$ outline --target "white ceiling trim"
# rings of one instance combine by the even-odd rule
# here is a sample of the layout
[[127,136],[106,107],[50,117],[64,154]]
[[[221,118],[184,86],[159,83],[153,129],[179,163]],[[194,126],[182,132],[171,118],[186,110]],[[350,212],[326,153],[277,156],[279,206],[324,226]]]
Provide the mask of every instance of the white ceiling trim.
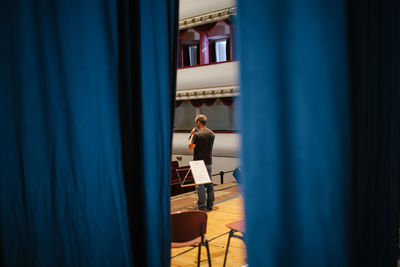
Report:
[[179,90],[176,93],[176,100],[183,100],[200,99],[213,98],[230,97],[234,97],[239,95],[239,86],[235,85],[231,85],[229,86],[212,87],[208,88],[198,88]]
[[236,15],[236,7],[231,7],[229,8],[225,8],[220,10],[214,11],[196,16],[183,19],[179,21],[179,30],[190,28],[200,25],[206,24],[227,19],[232,15]]
[[179,0],[179,20],[182,20],[193,17],[223,9],[233,7],[237,5],[235,0]]

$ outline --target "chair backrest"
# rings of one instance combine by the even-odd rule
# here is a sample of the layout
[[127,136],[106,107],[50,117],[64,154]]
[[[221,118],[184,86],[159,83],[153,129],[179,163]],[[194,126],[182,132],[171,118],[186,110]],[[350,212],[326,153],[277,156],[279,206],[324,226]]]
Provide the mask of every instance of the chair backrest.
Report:
[[192,240],[200,236],[204,236],[206,232],[207,222],[207,213],[199,210],[193,211],[187,211],[175,213],[171,214],[171,242],[187,242]]
[[170,182],[172,183],[179,182],[178,174],[177,173],[176,168],[171,168],[171,180]]
[[172,161],[171,164],[171,168],[175,168],[179,167],[179,162],[177,161]]

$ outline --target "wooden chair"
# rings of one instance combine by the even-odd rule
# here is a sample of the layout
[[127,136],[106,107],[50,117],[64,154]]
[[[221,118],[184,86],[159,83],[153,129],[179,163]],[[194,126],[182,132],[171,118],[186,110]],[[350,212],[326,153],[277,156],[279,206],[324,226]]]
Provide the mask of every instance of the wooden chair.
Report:
[[171,168],[175,168],[179,167],[179,162],[177,161],[172,161],[171,164]]
[[207,225],[207,213],[203,211],[197,210],[192,211],[187,211],[175,213],[171,214],[171,247],[176,248],[188,246],[198,246],[198,262],[197,266],[200,266],[201,245],[206,246],[209,267],[211,267],[210,251],[209,250],[208,241],[205,236]]

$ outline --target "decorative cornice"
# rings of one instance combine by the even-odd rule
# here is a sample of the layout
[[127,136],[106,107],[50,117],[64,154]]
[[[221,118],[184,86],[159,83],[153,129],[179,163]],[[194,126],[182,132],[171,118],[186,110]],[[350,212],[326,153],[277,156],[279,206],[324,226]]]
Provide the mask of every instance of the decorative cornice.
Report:
[[210,98],[231,97],[238,96],[239,94],[239,86],[233,85],[231,86],[212,87],[208,88],[199,88],[189,89],[177,90],[176,95],[176,100],[180,100],[201,99]]
[[232,15],[236,15],[236,7],[231,7],[229,8],[228,8],[200,15],[183,19],[179,21],[179,30],[195,27],[196,26],[223,20],[228,18]]

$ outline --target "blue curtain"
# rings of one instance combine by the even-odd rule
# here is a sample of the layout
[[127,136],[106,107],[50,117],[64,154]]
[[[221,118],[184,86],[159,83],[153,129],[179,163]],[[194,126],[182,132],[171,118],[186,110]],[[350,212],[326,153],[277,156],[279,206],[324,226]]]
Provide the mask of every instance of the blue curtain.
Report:
[[175,61],[174,37],[177,20],[177,1],[152,0],[148,1],[79,1],[75,0],[35,1],[8,0],[0,2],[0,141],[0,266],[140,266],[169,266],[169,172],[172,106],[174,99],[174,77]]
[[351,266],[397,266],[398,262],[399,250],[399,202],[400,160],[400,30],[400,1],[382,0],[353,0],[348,2],[348,24],[349,62],[352,129],[351,194],[351,206],[349,234],[349,249]]
[[266,1],[244,0],[238,4],[240,78],[241,100],[240,122],[242,131],[243,186],[245,205],[248,261],[250,266],[346,266],[346,212],[349,171],[348,161],[350,149],[349,104],[348,96],[345,1],[287,0]]
[[247,232],[248,261],[251,266],[397,266],[399,230],[400,125],[400,2],[391,0],[303,1],[292,0],[274,1],[247,1],[239,1],[239,47],[241,99],[241,111],[243,178]]
[[132,244],[133,261],[135,266],[169,266],[170,260],[170,162],[173,120],[175,105],[175,86],[177,63],[178,4],[176,0],[166,1],[160,0],[121,1],[119,6],[120,32],[119,38],[120,90],[121,130],[123,147],[123,164],[125,187],[127,193],[128,213]]
[[1,47],[0,78],[1,82],[0,99],[1,142],[0,155],[1,234],[4,262],[6,266],[19,266],[130,265],[130,247],[121,162],[121,151],[118,100],[118,79],[117,10],[114,1],[1,1]]

